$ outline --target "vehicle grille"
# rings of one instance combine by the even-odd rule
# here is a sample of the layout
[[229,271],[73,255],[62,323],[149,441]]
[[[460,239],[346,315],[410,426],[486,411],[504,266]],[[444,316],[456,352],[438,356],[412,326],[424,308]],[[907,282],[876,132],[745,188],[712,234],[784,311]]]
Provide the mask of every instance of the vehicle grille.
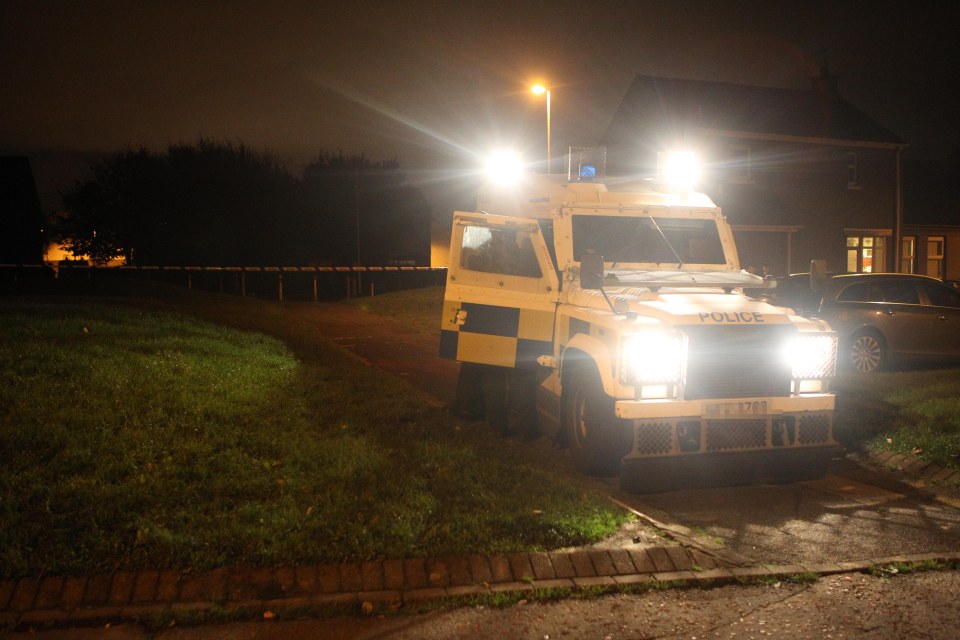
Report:
[[824,415],[810,415],[799,418],[799,432],[797,438],[798,442],[802,445],[818,444],[828,442],[832,439],[831,432],[831,426],[829,417]]
[[766,445],[767,419],[757,420],[707,420],[706,422],[707,428],[706,451],[716,451],[754,449],[762,448]]
[[634,449],[643,454],[661,454],[670,453],[673,448],[673,424],[669,422],[663,422],[659,423],[645,423],[642,428],[635,430],[635,440]]
[[631,457],[655,457],[691,454],[707,454],[830,446],[836,445],[832,433],[832,412],[801,412],[796,414],[758,418],[706,419],[662,419],[638,420],[633,429],[634,435]]
[[789,396],[791,387],[791,369],[785,359],[779,356],[784,342],[794,332],[790,326],[761,326],[752,324],[740,326],[693,327],[686,330],[688,338],[688,356],[684,394],[684,399]]

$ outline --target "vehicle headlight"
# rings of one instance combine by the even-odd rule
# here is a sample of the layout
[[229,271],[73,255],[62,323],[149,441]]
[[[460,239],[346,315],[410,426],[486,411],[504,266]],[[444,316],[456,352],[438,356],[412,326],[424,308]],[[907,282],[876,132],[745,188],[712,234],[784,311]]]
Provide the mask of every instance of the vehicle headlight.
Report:
[[634,385],[672,385],[680,383],[685,356],[685,342],[680,334],[662,331],[650,331],[628,335],[623,338],[621,350],[621,377],[624,383]]
[[836,334],[801,334],[790,339],[786,344],[784,351],[784,356],[792,369],[792,378],[797,379],[809,379],[833,377],[836,373],[836,367],[838,348],[838,340]]

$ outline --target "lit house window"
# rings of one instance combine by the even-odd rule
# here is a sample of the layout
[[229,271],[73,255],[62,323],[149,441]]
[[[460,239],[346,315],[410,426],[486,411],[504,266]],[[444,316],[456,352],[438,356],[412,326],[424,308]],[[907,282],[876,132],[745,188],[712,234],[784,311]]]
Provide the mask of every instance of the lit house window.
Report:
[[886,271],[886,238],[882,236],[847,236],[846,244],[847,248],[847,273],[874,273]]
[[859,255],[860,237],[847,237],[846,245],[847,247],[847,264],[846,271],[849,273],[855,273],[859,271]]
[[944,237],[929,237],[926,243],[927,247],[926,264],[926,275],[942,279],[944,276]]

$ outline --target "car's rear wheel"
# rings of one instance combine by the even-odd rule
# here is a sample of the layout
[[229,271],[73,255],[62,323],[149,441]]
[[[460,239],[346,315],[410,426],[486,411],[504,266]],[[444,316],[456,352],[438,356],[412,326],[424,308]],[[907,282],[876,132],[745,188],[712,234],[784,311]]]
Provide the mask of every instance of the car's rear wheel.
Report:
[[864,331],[854,335],[848,352],[851,368],[862,373],[869,373],[880,370],[885,363],[886,355],[883,339],[873,331]]

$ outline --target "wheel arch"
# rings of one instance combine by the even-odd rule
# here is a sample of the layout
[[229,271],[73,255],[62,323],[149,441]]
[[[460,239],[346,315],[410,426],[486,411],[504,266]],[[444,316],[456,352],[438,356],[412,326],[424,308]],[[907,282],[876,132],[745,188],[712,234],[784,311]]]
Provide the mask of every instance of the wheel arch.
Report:
[[604,392],[611,397],[615,396],[614,361],[607,345],[597,339],[581,334],[577,334],[565,345],[560,356],[560,373],[562,385],[565,389],[570,371],[589,363],[596,369]]

